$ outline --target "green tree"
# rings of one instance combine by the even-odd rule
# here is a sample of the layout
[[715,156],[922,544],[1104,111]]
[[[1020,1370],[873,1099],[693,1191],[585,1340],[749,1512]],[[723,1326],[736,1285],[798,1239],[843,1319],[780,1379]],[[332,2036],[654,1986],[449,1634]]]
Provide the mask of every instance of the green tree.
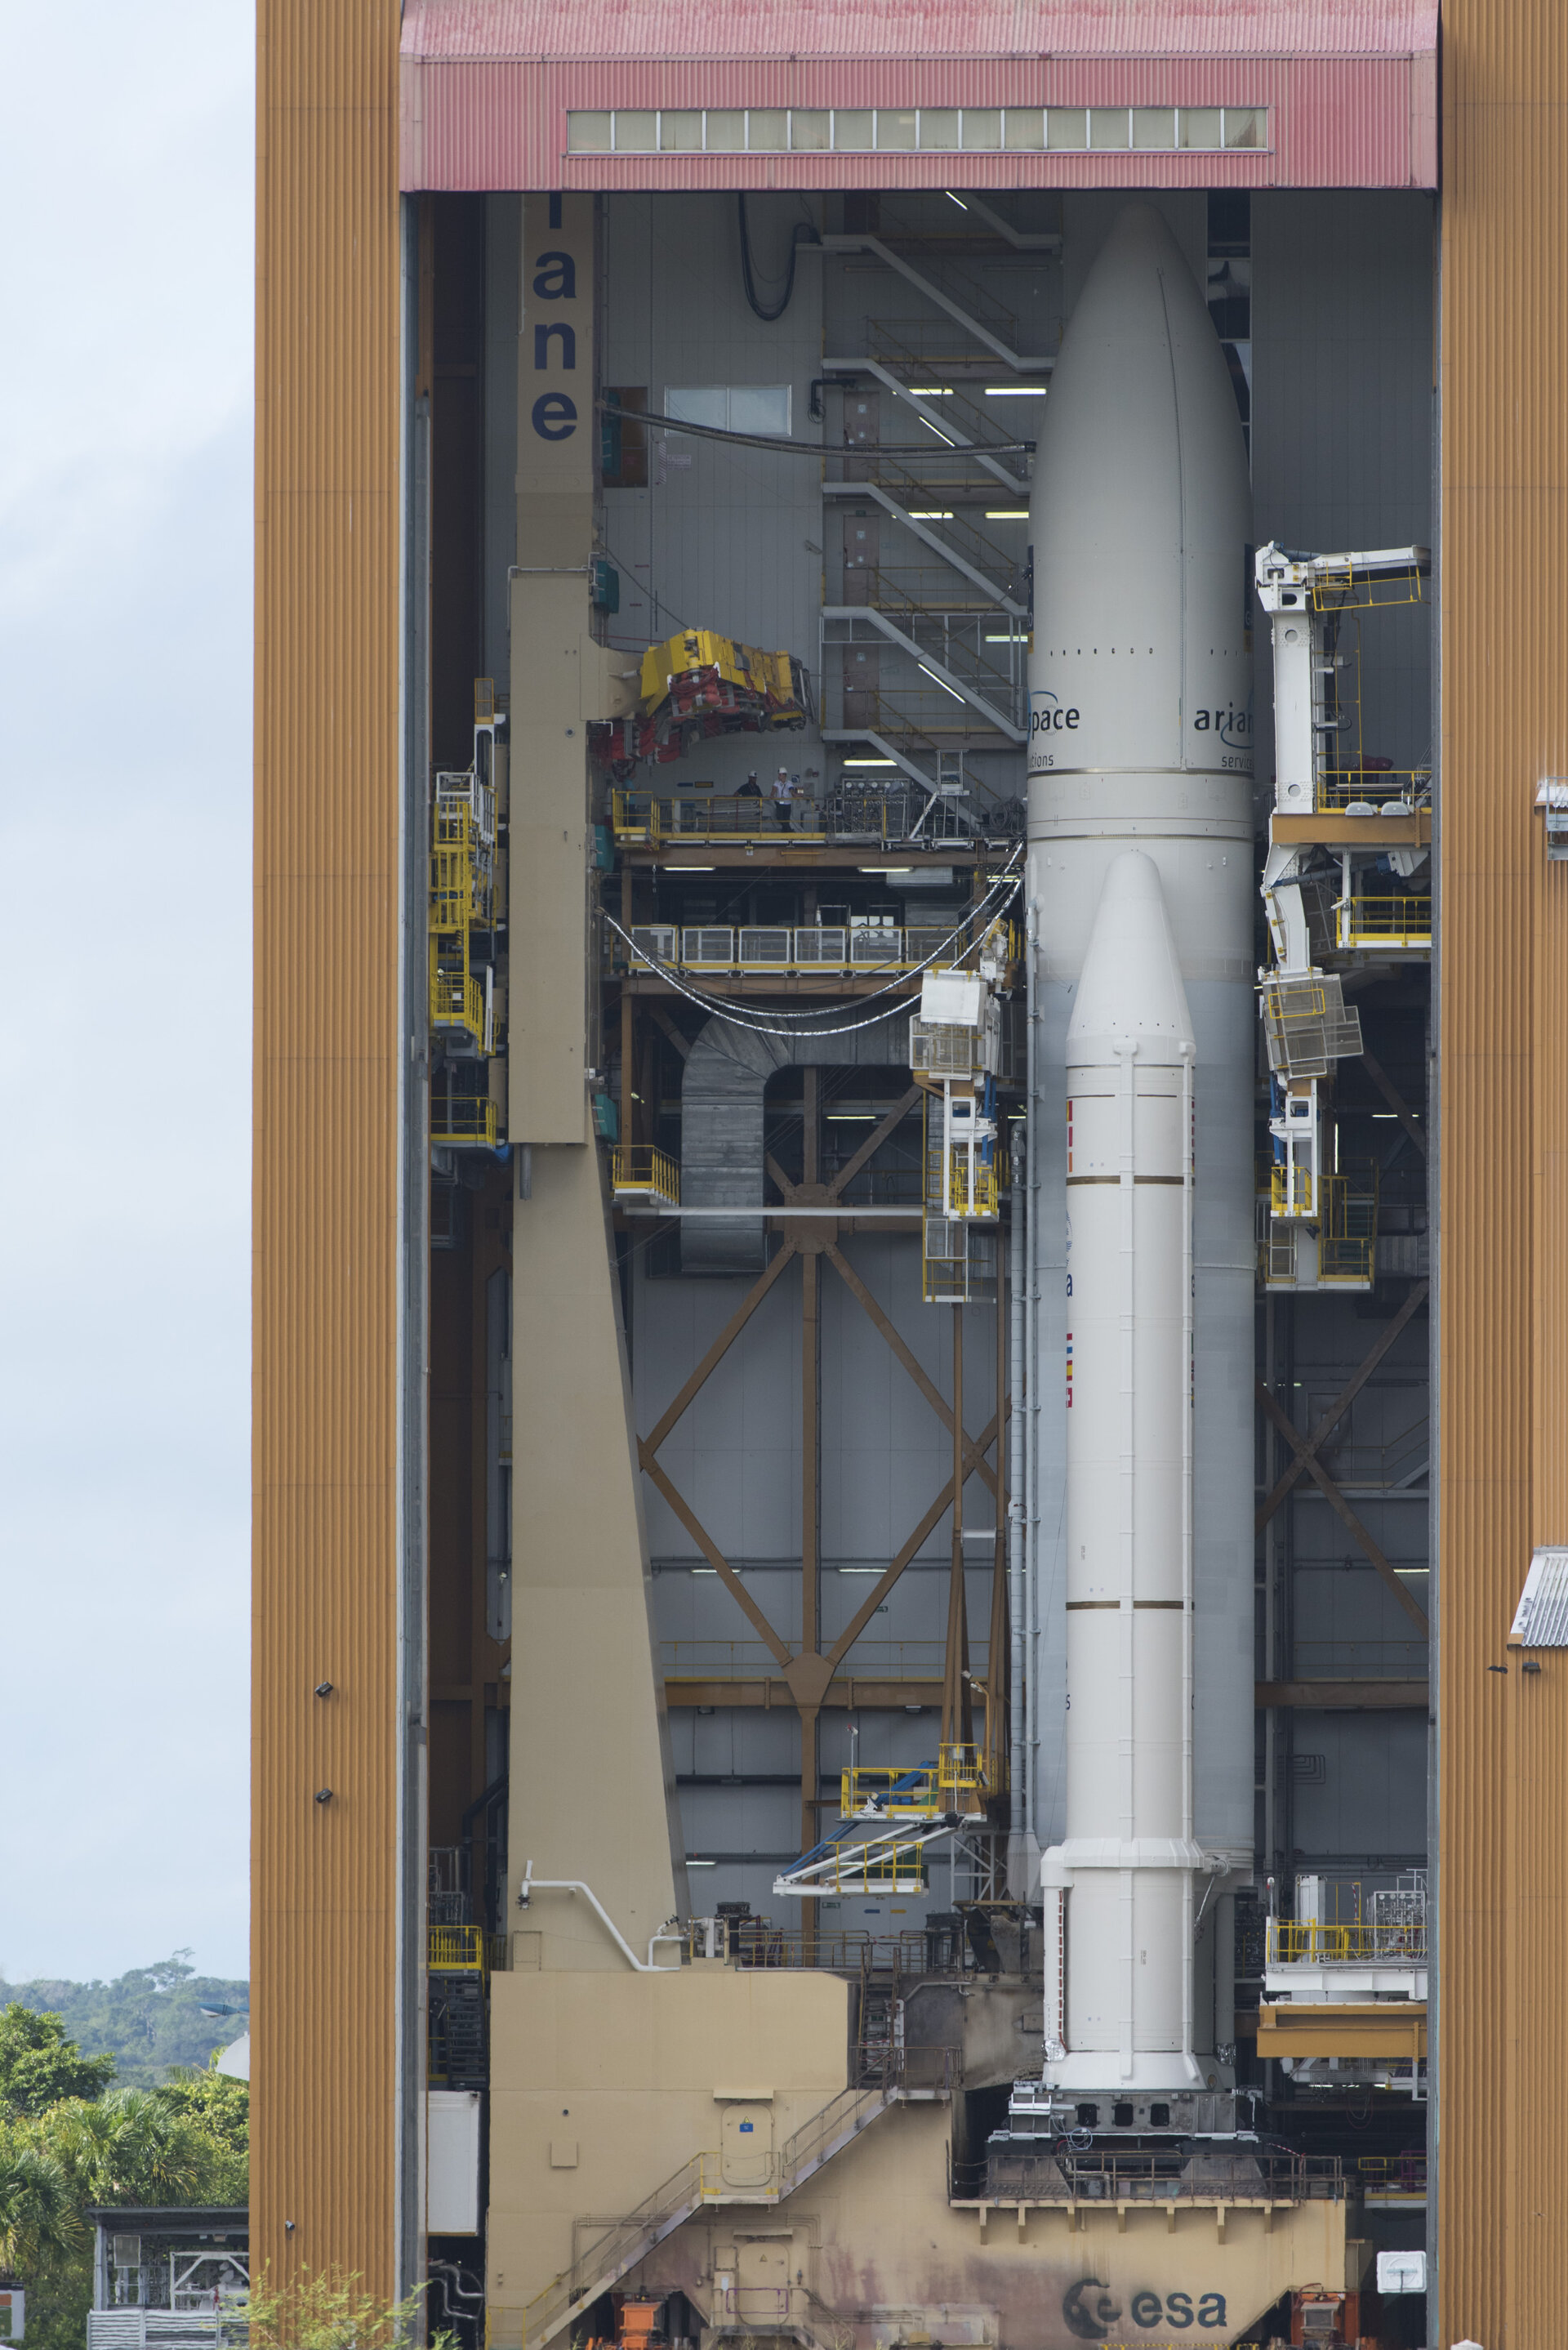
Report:
[[85,2231],[66,2168],[48,2148],[33,2142],[29,2136],[6,2130],[0,2137],[0,2271],[25,2277],[68,2259],[81,2245]]
[[204,2065],[211,2053],[233,2042],[243,2029],[249,1989],[244,1981],[196,1976],[188,1951],[177,1951],[168,1958],[109,1981],[78,1982],[45,1979],[20,1984],[0,1983],[0,2002],[12,2001],[35,2012],[59,2014],[71,2039],[90,2054],[109,2054],[116,2056],[118,2082],[151,2088],[168,2077],[171,2067]]
[[[183,2067],[173,2070],[158,2090],[159,2096],[173,2113],[198,2126],[243,2164],[248,2162],[249,2084],[216,2071],[216,2051],[204,2068]],[[235,2199],[245,2200],[244,2191]]]
[[15,2001],[0,2011],[0,2116],[36,2116],[65,2099],[98,2097],[114,2076],[117,2063],[111,2054],[85,2055],[67,2034],[64,2020],[57,2012],[38,2012]]

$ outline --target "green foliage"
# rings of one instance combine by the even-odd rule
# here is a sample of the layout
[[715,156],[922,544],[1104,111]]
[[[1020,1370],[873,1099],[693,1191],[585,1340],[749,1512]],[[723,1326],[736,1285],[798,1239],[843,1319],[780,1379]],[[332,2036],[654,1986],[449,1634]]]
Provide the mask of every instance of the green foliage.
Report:
[[[173,2113],[198,2126],[243,2166],[248,2161],[249,2083],[217,2073],[211,2063],[204,2069],[182,2068],[171,2074],[159,2089],[159,2095]],[[240,2203],[246,2199],[243,2189],[230,2199]]]
[[64,2022],[57,2012],[38,2012],[14,2001],[0,2011],[0,2117],[35,2116],[66,2098],[95,2098],[106,2088],[117,2070],[113,2054],[86,2056],[67,2036]]
[[[45,1980],[13,1985],[0,1981],[0,1999],[36,2012],[57,2014],[69,2036],[87,2055],[113,2055],[118,2082],[151,2089],[167,2078],[172,2066],[203,2066],[213,2051],[230,2044],[244,2030],[249,1993],[245,1981],[198,1977],[189,1963],[190,1951],[181,1950],[152,1965],[131,1970],[111,1981],[74,1982]],[[210,2015],[201,2012],[203,2006],[234,2012]]]
[[[401,2303],[388,2303],[364,2290],[362,2275],[335,2270],[317,2272],[305,2268],[287,2284],[275,2288],[265,2272],[253,2279],[249,2298],[234,2314],[246,2322],[250,2350],[409,2350],[420,2340],[421,2286]],[[431,2335],[431,2350],[450,2350],[455,2337],[445,2332]]]
[[85,2230],[67,2168],[47,2145],[35,2142],[29,2133],[0,2137],[0,2272],[25,2276],[69,2257],[81,2244]]
[[[0,2269],[17,2275],[28,2288],[27,2336],[30,2350],[80,2350],[91,2293],[91,2229],[85,2213],[93,2205],[244,2205],[248,2199],[248,2085],[208,2071],[182,2074],[153,2089],[118,2085],[99,2095],[64,2095],[40,2111],[0,2112]],[[78,2050],[57,2031],[44,2035],[42,2045],[64,2079],[83,2064]],[[17,2024],[13,2032],[26,2050],[27,2028]],[[101,2081],[101,2062],[89,2077]]]

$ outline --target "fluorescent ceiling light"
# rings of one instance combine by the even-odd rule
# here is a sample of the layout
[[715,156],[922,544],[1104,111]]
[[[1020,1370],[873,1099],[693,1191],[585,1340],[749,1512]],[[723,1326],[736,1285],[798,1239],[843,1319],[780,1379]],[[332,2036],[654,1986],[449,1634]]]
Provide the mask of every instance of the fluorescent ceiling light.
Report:
[[1024,641],[1024,633],[1014,634],[1010,632],[1002,633],[987,633],[984,638],[984,642],[998,644],[1021,643]]
[[954,518],[951,510],[932,510],[909,509],[911,519],[933,519],[945,520]]
[[863,1113],[836,1112],[827,1112],[826,1116],[829,1122],[877,1122],[877,1114],[874,1112]]
[[846,757],[842,762],[843,766],[859,769],[871,768],[894,768],[898,764],[894,759],[880,757]]
[[1013,509],[985,509],[986,519],[1028,519],[1029,508]]
[[693,1857],[689,1856],[686,1861],[687,1868],[699,1867],[705,1868],[717,1866],[718,1863],[712,1860]]
[[950,388],[914,385],[908,387],[910,397],[936,398],[955,396]]
[[966,698],[954,688],[947,683],[936,671],[922,661],[917,664],[924,673],[943,691],[961,702]]
[[906,866],[895,867],[864,867],[857,869],[864,875],[878,877],[909,874],[916,868]]
[[958,208],[966,212],[970,209],[956,193],[950,191],[944,191],[948,200],[953,202]]
[[873,1565],[841,1565],[838,1570],[841,1574],[853,1575],[879,1575],[887,1571],[883,1567]]
[[986,397],[1005,397],[1037,398],[1045,396],[1046,387],[1043,385],[1011,385],[1007,386],[985,386],[984,390]]
[[950,437],[941,432],[938,429],[929,419],[921,418],[919,421],[950,449],[957,445]]
[[717,869],[711,867],[701,866],[680,865],[676,869],[687,872],[697,873],[711,873]]

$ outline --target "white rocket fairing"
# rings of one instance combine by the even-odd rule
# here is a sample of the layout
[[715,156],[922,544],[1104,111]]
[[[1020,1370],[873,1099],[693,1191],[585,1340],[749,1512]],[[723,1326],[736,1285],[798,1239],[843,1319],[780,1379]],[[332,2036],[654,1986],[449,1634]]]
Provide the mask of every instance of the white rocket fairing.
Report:
[[[1210,1898],[1229,1870],[1251,1874],[1252,1845],[1252,908],[1250,490],[1244,445],[1225,361],[1197,283],[1159,213],[1136,203],[1118,217],[1071,317],[1047,401],[1031,504],[1036,605],[1031,664],[1030,889],[1039,1013],[1032,1076],[1036,1137],[1039,1448],[1036,1573],[1043,1639],[1064,1646],[1064,1706],[1056,1730],[1047,1657],[1039,1658],[1038,1806],[1047,1919],[1047,2080],[1067,2088],[1227,2086],[1229,1902]],[[1210,1909],[1220,1976],[1194,1974],[1194,1918]]]

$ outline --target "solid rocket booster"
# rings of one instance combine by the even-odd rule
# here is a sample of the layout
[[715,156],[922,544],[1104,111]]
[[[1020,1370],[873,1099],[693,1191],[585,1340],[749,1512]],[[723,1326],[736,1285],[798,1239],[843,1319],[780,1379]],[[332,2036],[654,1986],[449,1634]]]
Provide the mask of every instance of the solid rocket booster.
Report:
[[[1252,1843],[1252,1076],[1254,1046],[1249,475],[1234,394],[1202,295],[1162,217],[1142,203],[1121,213],[1088,276],[1067,328],[1046,402],[1031,505],[1036,608],[1031,660],[1029,870],[1039,1013],[1032,1075],[1036,1139],[1039,1447],[1037,1583],[1043,1643],[1064,1657],[1064,1727],[1055,1731],[1047,1655],[1040,1657],[1037,1802],[1046,1898],[1048,2077],[1068,2086],[1221,2085],[1224,1989],[1195,1991],[1190,1899],[1196,1869],[1213,1896],[1230,1871],[1251,1873]],[[1230,1903],[1205,1903],[1215,1951],[1230,1930]]]
[[1073,1403],[1067,1425],[1066,1636],[1068,1689],[1066,1840],[1057,1856],[1072,1875],[1071,1949],[1066,2082],[1190,2087],[1192,1877],[1204,1858],[1192,1835],[1191,1147],[1195,1044],[1158,869],[1147,855],[1126,849],[1108,867],[1067,1034],[1067,1192],[1072,1229]]

